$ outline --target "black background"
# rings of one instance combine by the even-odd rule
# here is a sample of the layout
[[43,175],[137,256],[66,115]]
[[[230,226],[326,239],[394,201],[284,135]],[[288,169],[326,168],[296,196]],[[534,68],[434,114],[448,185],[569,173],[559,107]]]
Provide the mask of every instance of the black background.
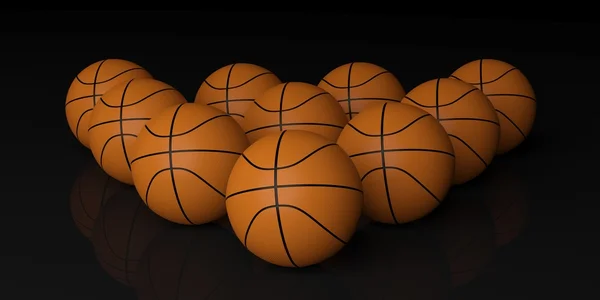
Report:
[[538,115],[531,137],[516,150],[498,159],[496,163],[514,168],[529,186],[530,217],[528,230],[494,259],[491,275],[481,276],[469,286],[454,292],[453,299],[543,299],[547,297],[589,298],[597,281],[597,216],[595,210],[597,199],[597,147],[594,143],[597,132],[598,72],[600,65],[597,42],[598,24],[557,18],[529,19],[524,15],[514,19],[491,17],[487,18],[455,19],[448,16],[413,16],[406,14],[287,12],[270,13],[252,12],[145,12],[5,12],[2,19],[1,109],[3,184],[0,211],[3,242],[0,247],[1,291],[7,299],[27,299],[35,297],[55,297],[65,299],[127,299],[134,293],[115,282],[96,266],[91,248],[77,231],[70,216],[67,199],[78,173],[92,157],[75,139],[67,127],[63,106],[67,89],[77,73],[91,63],[106,58],[124,58],[144,66],[158,79],[173,85],[191,101],[203,79],[219,67],[235,62],[250,62],[266,67],[285,81],[304,81],[315,84],[331,69],[350,61],[366,61],[381,65],[396,75],[407,91],[426,80],[447,76],[464,63],[481,58],[495,58],[516,65],[530,79],[538,99]]

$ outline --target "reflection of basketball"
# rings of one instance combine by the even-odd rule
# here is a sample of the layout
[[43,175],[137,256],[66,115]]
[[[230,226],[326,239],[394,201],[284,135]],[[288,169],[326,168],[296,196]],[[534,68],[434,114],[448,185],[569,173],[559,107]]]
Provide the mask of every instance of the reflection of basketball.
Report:
[[350,121],[339,136],[338,143],[351,157],[362,179],[364,194],[365,214],[376,221],[391,224],[399,224],[413,221],[426,215],[441,203],[451,185],[454,168],[454,156],[451,142],[443,128],[434,117],[422,110],[408,105],[390,102],[371,105]]
[[445,129],[452,142],[455,155],[455,161],[454,184],[461,184],[471,180],[483,172],[491,162],[496,152],[500,133],[496,114],[493,107],[485,95],[479,90],[470,85],[460,81],[451,79],[435,79],[424,83],[411,90],[403,100],[403,103],[416,106],[435,116]]
[[101,266],[109,275],[123,284],[130,285],[138,263],[147,246],[157,234],[168,228],[169,223],[148,210],[132,187],[128,187],[110,199],[105,206],[94,227],[92,239],[97,259]]
[[136,189],[149,208],[162,217],[176,223],[191,225],[214,221],[226,214],[225,203],[225,190],[230,172],[239,155],[247,148],[248,142],[243,130],[230,116],[214,108],[202,104],[188,103],[168,108],[148,122],[139,134],[135,147],[130,156],[133,176]]
[[484,195],[483,199],[485,203],[490,211],[494,224],[495,229],[496,245],[503,246],[508,244],[518,237],[527,225],[529,200],[530,196],[525,176],[517,171],[520,167],[509,161],[504,161],[494,166],[478,185],[481,189]]
[[233,167],[227,187],[227,212],[233,228],[237,236],[252,253],[269,262],[280,266],[299,267],[316,264],[332,256],[344,246],[354,232],[361,213],[362,199],[360,179],[351,161],[343,151],[335,144],[318,135],[304,131],[284,131],[260,139],[246,150]]
[[451,77],[471,84],[483,91],[487,96],[496,110],[498,117],[501,131],[499,144],[497,152],[501,154],[511,150],[519,145],[528,135],[532,129],[536,113],[536,100],[534,92],[529,82],[520,70],[509,64],[501,61],[490,59],[481,59],[466,64],[461,67],[452,74]]
[[393,74],[386,70],[376,65],[363,62],[356,62],[343,65],[333,70],[324,77],[320,82],[318,86],[333,95],[334,97],[342,107],[349,119],[351,119],[369,104],[374,103],[391,101],[392,102],[400,102],[405,94],[403,87]]
[[238,241],[233,234],[214,224],[207,224],[196,227],[178,227],[165,232],[151,243],[143,255],[135,276],[134,287],[139,300],[172,299],[182,300],[203,299],[241,299],[248,296],[248,291],[239,288],[241,280],[249,277],[250,269],[250,255]]
[[370,224],[357,231],[351,242],[335,256],[323,263],[324,267],[331,271],[335,276],[341,280],[355,299],[421,299],[426,300],[445,299],[450,289],[450,275],[444,267],[445,256],[437,250],[434,244],[424,238],[418,232],[401,227],[378,224]]
[[92,161],[78,177],[71,191],[70,202],[71,213],[77,227],[85,237],[90,238],[95,221],[101,210],[107,200],[126,186],[110,177],[99,167],[95,161]]
[[247,110],[244,122],[244,128],[251,143],[266,135],[285,130],[303,130],[316,133],[332,141],[336,140],[347,120],[343,111],[332,96],[317,86],[299,82],[293,82],[278,85],[268,90],[256,99],[253,105]]
[[145,70],[137,64],[127,61],[119,59],[107,59],[95,63],[87,67],[78,74],[71,84],[67,94],[65,107],[68,124],[71,130],[79,141],[85,146],[89,148],[88,131],[90,118],[92,110],[104,93],[119,83],[130,80],[134,78],[151,78],[152,76]]
[[453,188],[446,201],[431,215],[419,222],[418,230],[424,230],[423,235],[433,237],[437,242],[440,248],[446,256],[451,273],[453,287],[465,285],[480,275],[494,254],[495,246],[494,242],[493,225],[489,213],[480,198],[471,196],[472,191],[462,186]]
[[170,106],[186,102],[185,98],[177,91],[170,86],[154,79],[134,79],[120,84],[104,94],[94,109],[91,117],[89,130],[90,148],[98,164],[112,177],[126,184],[133,184],[129,159],[131,148],[139,132],[148,120],[166,108]]
[[245,63],[236,63],[221,68],[214,72],[207,78],[203,82],[198,91],[195,98],[195,102],[212,106],[232,116],[240,125],[243,120],[246,111],[255,99],[268,89],[281,83],[277,76],[268,70],[256,65]]

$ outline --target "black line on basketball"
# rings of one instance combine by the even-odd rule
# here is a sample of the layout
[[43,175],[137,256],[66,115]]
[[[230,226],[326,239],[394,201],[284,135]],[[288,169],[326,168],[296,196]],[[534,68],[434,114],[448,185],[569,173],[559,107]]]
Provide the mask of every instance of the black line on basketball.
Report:
[[424,105],[422,104],[418,101],[407,96],[404,98],[412,102],[418,106],[426,108],[430,108],[441,107],[449,106],[455,103],[464,98],[469,94],[473,92],[479,90],[476,88],[474,88],[466,92],[457,98],[457,99],[445,104],[437,105]]
[[[441,200],[437,198],[437,196],[432,192],[419,180],[409,172],[401,168],[397,167],[386,166],[385,169],[395,170],[399,171],[407,175],[418,184],[439,203],[441,203]],[[362,176],[361,181],[365,179],[368,175],[378,170],[381,170],[385,168],[379,167],[378,167],[369,171]]]
[[533,97],[525,95],[519,94],[513,94],[507,93],[509,94],[487,94],[488,97],[503,96],[510,96],[524,98],[529,99],[535,102],[537,102],[537,100]]
[[[102,81],[97,81],[96,84],[101,84],[106,83],[126,73],[136,70],[144,70],[144,69],[140,67],[136,67],[134,68],[128,69],[121,72],[117,74],[112,77]],[[93,83],[86,82],[82,81],[77,75],[76,79],[79,80],[77,81],[83,85],[92,85]]]
[[241,114],[235,113],[229,113],[230,116],[237,116],[243,118],[245,118],[245,116]]
[[146,121],[151,119],[149,118],[127,118],[123,119],[111,120],[97,123],[89,127],[88,130],[89,131],[92,129],[102,125],[120,122],[135,121]]
[[246,134],[265,129],[267,129],[275,127],[279,127],[281,132],[283,127],[288,126],[298,126],[302,125],[311,126],[319,126],[332,127],[340,129],[343,129],[344,127],[339,125],[323,123],[300,122],[299,122],[295,123],[274,124],[258,127],[245,132]]
[[100,155],[99,164],[102,168],[103,164],[103,156],[106,148],[108,144],[112,139],[117,138],[123,136],[129,136],[137,138],[137,135],[133,134],[116,134],[107,139],[107,140],[104,144],[101,151]]
[[[303,187],[312,187],[333,188],[351,190],[362,193],[362,190],[353,187],[331,184],[289,184],[285,185],[278,185],[278,189],[290,188]],[[244,190],[233,193],[227,196],[226,199],[227,200],[236,196],[251,192],[272,189],[274,186],[264,186],[262,187],[258,187]]]
[[102,96],[102,94],[95,94],[93,95],[89,95],[78,97],[72,99],[67,101],[65,105],[65,107],[69,104],[77,101],[84,100],[90,98],[96,97],[98,96]]
[[437,118],[438,120],[440,116],[439,113],[439,88],[441,79],[438,78],[436,82],[435,102],[436,119]]
[[[233,86],[229,86],[229,89],[239,88],[240,87],[247,84],[256,79],[262,76],[269,75],[275,75],[271,72],[264,72],[259,74],[258,74],[244,82],[238,85]],[[204,80],[204,84],[205,83],[210,87],[213,89],[218,90],[224,90],[227,88],[225,87],[217,87],[208,82],[209,81]]]
[[215,153],[224,154],[241,155],[241,153],[232,151],[213,149],[184,149],[180,150],[162,151],[161,151],[148,154],[142,155],[136,158],[131,161],[131,164],[145,158],[161,155],[171,153]]
[[[298,266],[294,261],[290,253],[286,242],[281,219],[279,203],[278,182],[278,162],[279,156],[282,140],[286,132],[287,131],[283,131],[279,136],[275,151],[274,165],[273,176],[273,186],[274,198],[277,220],[282,242],[284,248],[287,256],[293,266],[298,267]],[[284,88],[285,91],[285,85]]]
[[[421,116],[412,121],[411,122],[400,129],[390,133],[383,134],[383,136],[388,136],[396,134],[401,132],[405,130],[420,120],[425,118],[428,117],[434,117],[429,114],[428,113],[426,114]],[[348,126],[353,129],[360,134],[367,137],[380,137],[380,134],[367,134],[360,130],[350,123],[348,123]]]
[[246,229],[244,237],[243,245],[247,248],[247,241],[250,230],[254,222],[262,212],[266,211],[271,208],[275,208],[277,206],[275,205],[270,205],[262,208],[256,212],[250,221]]
[[236,64],[234,63],[229,68],[226,80],[225,93],[225,99],[226,113],[229,114],[229,88],[231,76],[233,70]]
[[[483,83],[483,84],[487,84],[495,82],[499,80],[513,71],[518,70],[518,69],[514,67],[506,71],[495,79],[484,82]],[[478,85],[481,83],[477,82],[467,82],[454,75],[449,76],[456,79],[457,79],[469,84],[474,85]]]
[[523,132],[517,125],[513,120],[500,110],[496,109],[496,113],[497,112],[502,116],[508,120],[519,132],[522,136],[524,139],[526,136]]
[[479,64],[479,83],[480,89],[482,92],[484,91],[483,86],[483,59],[480,59]]
[[352,116],[352,108],[350,99],[351,97],[351,77],[352,69],[354,65],[354,63],[351,63],[348,69],[347,84],[347,101],[349,117],[351,120]]
[[388,203],[391,215],[395,223],[398,224],[398,222],[394,212],[390,196],[389,186],[388,184],[386,167],[385,152],[384,132],[385,118],[385,114],[387,103],[385,103],[382,108],[381,114],[380,131],[380,152],[381,162],[383,174],[383,178],[384,186],[386,194],[386,200]]
[[176,109],[173,115],[170,126],[168,145],[168,152],[169,168],[172,186],[177,203],[184,217],[190,224],[194,224],[189,218],[185,212],[180,199],[176,183],[175,181],[172,152],[173,148],[173,141],[172,143],[174,127],[177,115],[183,104],[180,104]]
[[[266,112],[285,112],[293,110],[298,108],[304,105],[310,101],[315,99],[320,96],[325,95],[330,95],[326,92],[322,92],[314,95],[305,100],[299,104],[293,107],[285,109],[284,110],[280,104],[280,110],[270,110],[262,106],[255,101],[254,104],[260,108],[262,110]],[[283,94],[288,83],[286,83],[283,88],[282,93],[281,99],[283,99]]]
[[96,103],[96,97],[95,95],[97,94],[96,91],[97,81],[100,70],[102,66],[107,60],[105,58],[99,65],[96,71],[94,76],[94,80],[92,86],[92,95],[94,95],[92,98],[93,102],[94,107]]
[[499,123],[496,122],[491,120],[486,119],[474,118],[442,118],[437,120],[441,122],[446,121],[469,121],[484,122],[493,124],[499,126]]
[[84,115],[92,111],[93,109],[94,108],[90,108],[86,110],[79,116],[77,123],[75,133],[77,139],[79,139],[79,129],[80,123]]
[[229,117],[229,115],[225,114],[221,114],[223,115],[218,115],[210,118],[204,121],[192,128],[182,133],[175,134],[171,135],[160,135],[155,133],[146,125],[145,124],[145,129],[152,135],[155,137],[162,138],[166,138],[182,136],[191,132],[192,132],[197,129],[211,121],[222,117]]
[[[283,129],[283,125],[282,127],[283,121],[283,103],[286,89],[289,83],[285,83],[282,89],[279,102],[278,121],[279,124],[278,125],[280,131],[284,130]],[[258,107],[262,109],[262,107],[258,104],[256,104]],[[302,104],[303,103],[299,104],[302,105]]]
[[211,105],[223,103],[228,102],[249,102],[254,101],[254,99],[246,98],[241,98],[237,99],[221,100],[206,103],[206,105]]
[[320,80],[322,81],[328,85],[334,88],[339,89],[354,88],[359,87],[365,85],[376,78],[382,75],[387,74],[392,74],[388,71],[381,71],[381,72],[374,75],[370,78],[363,82],[352,86],[338,86],[331,83],[324,79]]
[[119,108],[119,124],[121,140],[122,147],[126,162],[129,170],[131,170],[131,168],[125,143],[123,133],[124,131],[122,117],[123,119],[123,107],[126,96],[126,93],[128,88],[133,81],[133,79],[126,84],[126,85],[123,91],[121,99],[121,104]]
[[380,97],[353,97],[353,98],[337,100],[338,104],[340,102],[345,102],[364,101],[370,101],[375,100],[375,101],[379,100],[384,101],[388,101],[400,103],[401,101],[401,99],[396,99]]
[[[106,103],[103,98],[100,98],[100,101],[105,105],[110,108],[128,107],[133,106],[142,102],[157,94],[167,91],[171,91],[176,90],[173,88],[165,88],[153,92],[149,94],[137,101],[132,103],[127,104],[121,103],[121,105],[111,105]],[[135,80],[136,79],[131,79],[133,80],[130,80],[126,87],[127,88],[131,82]]]
[[459,137],[455,135],[451,134],[448,134],[449,137],[457,140],[466,146],[472,153],[476,155],[476,156],[484,165],[486,167],[488,166],[487,162],[478,154],[476,150],[471,147],[468,143]]
[[[282,166],[277,167],[278,170],[281,170],[293,167],[298,165],[319,152],[324,149],[332,146],[336,146],[338,144],[332,143],[331,144],[327,144],[317,148],[296,162],[288,165]],[[251,161],[246,155],[242,154],[242,156],[250,165],[259,170],[275,170],[275,168],[268,168],[259,166]]]
[[[401,152],[426,152],[437,153],[447,155],[453,157],[454,157],[454,154],[449,152],[438,150],[432,149],[410,148],[412,149],[407,148],[403,148],[401,149],[385,149],[382,151],[386,153]],[[368,151],[349,155],[349,158],[362,156],[372,154],[378,154],[383,150],[375,150],[371,151]]]

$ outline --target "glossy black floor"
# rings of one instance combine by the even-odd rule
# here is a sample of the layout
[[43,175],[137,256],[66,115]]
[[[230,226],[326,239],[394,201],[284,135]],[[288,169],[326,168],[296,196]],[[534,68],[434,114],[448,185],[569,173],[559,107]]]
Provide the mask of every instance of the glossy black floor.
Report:
[[[341,18],[320,15],[311,17],[323,30],[284,32],[279,36],[257,38],[228,36],[222,28],[217,37],[207,37],[209,30],[181,33],[122,32],[118,33],[5,33],[4,47],[2,111],[4,188],[0,212],[2,227],[0,295],[4,299],[204,299],[502,299],[589,298],[597,281],[595,191],[596,149],[592,144],[597,126],[593,105],[597,103],[598,47],[578,36],[597,31],[598,26],[579,24],[558,24],[493,20],[463,21],[402,19],[392,16],[353,16],[378,20],[377,26],[352,26],[363,35],[342,34]],[[448,75],[456,68],[471,60],[488,57],[508,61],[521,69],[531,81],[538,97],[538,116],[532,134],[517,150],[497,158],[480,178],[454,189],[434,213],[416,224],[394,227],[363,223],[350,244],[339,255],[321,265],[304,269],[283,269],[266,264],[246,252],[224,222],[199,227],[182,227],[166,224],[146,209],[133,191],[109,179],[95,166],[90,153],[76,142],[66,125],[63,108],[65,94],[72,79],[84,66],[109,56],[133,60],[192,99],[203,78],[218,67],[241,60],[265,66],[287,81],[317,82],[328,70],[350,61],[369,61],[384,66],[397,75],[407,90],[429,79]],[[276,21],[300,19],[299,15],[279,17]],[[379,28],[378,34],[365,37],[365,31]],[[442,36],[428,28],[442,28]],[[214,26],[205,20],[201,26]]]

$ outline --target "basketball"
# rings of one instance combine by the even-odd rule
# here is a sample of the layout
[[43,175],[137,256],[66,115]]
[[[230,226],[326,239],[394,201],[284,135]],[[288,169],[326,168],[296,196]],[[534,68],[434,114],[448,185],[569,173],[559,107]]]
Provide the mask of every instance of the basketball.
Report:
[[99,167],[95,161],[91,161],[77,178],[72,188],[70,198],[70,208],[72,216],[76,226],[85,237],[90,238],[95,221],[105,203],[110,198],[121,190],[127,186],[110,177]]
[[267,69],[253,64],[243,63],[236,63],[220,68],[204,80],[197,92],[194,102],[209,105],[218,109],[230,115],[239,123],[243,121],[245,113],[255,99],[268,89],[281,83],[278,77]]
[[337,143],[350,156],[360,175],[362,181],[364,194],[364,213],[374,221],[390,224],[399,224],[414,221],[428,214],[441,203],[451,186],[454,169],[454,154],[451,142],[443,128],[433,116],[418,108],[404,104],[387,102],[371,105],[351,120],[341,133]]
[[132,185],[133,181],[129,158],[131,150],[139,132],[147,121],[167,107],[186,102],[185,98],[176,90],[168,84],[152,79],[133,79],[116,86],[104,94],[94,108],[91,117],[89,131],[90,148],[96,161],[108,175],[124,183]]
[[94,107],[105,92],[122,82],[130,80],[134,78],[153,78],[145,69],[134,63],[119,59],[107,59],[95,63],[87,67],[78,74],[71,84],[67,94],[65,108],[67,121],[71,130],[80,143],[89,148],[88,130],[91,113]]
[[190,225],[202,224],[214,221],[226,215],[225,200],[225,191],[229,175],[237,159],[248,146],[248,141],[243,131],[233,118],[215,108],[206,105],[194,103],[187,103],[168,108],[146,124],[139,134],[131,157],[132,176],[136,189],[148,207],[157,214],[170,221],[181,224]]
[[306,131],[288,130],[266,136],[250,146],[235,163],[227,185],[226,209],[234,232],[249,251],[267,262],[284,267],[302,267],[317,264],[334,255],[347,243],[356,229],[357,223],[361,215],[362,199],[361,182],[355,167],[341,148],[334,143],[316,134]]
[[341,106],[349,119],[351,119],[368,105],[372,103],[387,102],[400,102],[405,95],[405,91],[402,85],[392,73],[381,67],[370,63],[362,62],[356,62],[343,65],[331,71],[317,85],[333,96]]
[[463,184],[473,179],[482,173],[492,161],[497,151],[500,132],[497,115],[488,98],[479,90],[470,85],[458,80],[441,78],[428,81],[416,87],[405,96],[402,103],[419,107],[437,118],[440,123],[445,129],[452,142],[455,156],[454,184]]
[[536,98],[533,90],[528,80],[520,70],[509,64],[498,60],[490,59],[480,59],[466,64],[461,67],[451,74],[451,78],[458,79],[474,86],[481,90],[489,98],[497,113],[500,126],[500,139],[497,151],[498,154],[506,153],[521,144],[531,131],[536,115]]
[[299,82],[291,82],[278,85],[269,89],[257,98],[247,111],[244,123],[244,128],[251,143],[267,135],[288,130],[306,130],[320,135],[331,141],[335,141],[348,120],[342,109],[331,95],[319,87],[310,84]]
[[133,187],[130,186],[109,199],[100,214],[92,232],[92,242],[95,254],[99,264],[111,277],[123,284],[130,286],[134,281],[136,269],[141,258],[146,249],[155,236],[170,228],[171,224],[153,213],[145,207]]

